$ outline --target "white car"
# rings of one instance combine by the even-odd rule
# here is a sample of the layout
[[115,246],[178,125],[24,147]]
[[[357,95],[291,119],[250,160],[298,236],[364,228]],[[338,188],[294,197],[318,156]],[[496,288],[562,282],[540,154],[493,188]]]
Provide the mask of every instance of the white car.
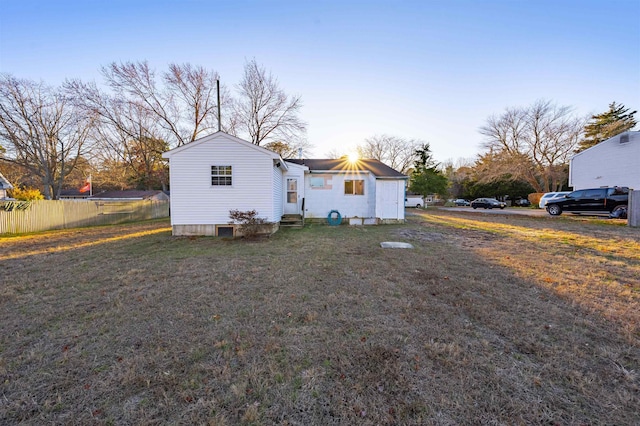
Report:
[[570,191],[565,191],[561,192],[553,192],[545,193],[541,198],[539,202],[539,208],[545,208],[546,204],[551,200],[558,198],[562,198],[565,195],[570,193]]

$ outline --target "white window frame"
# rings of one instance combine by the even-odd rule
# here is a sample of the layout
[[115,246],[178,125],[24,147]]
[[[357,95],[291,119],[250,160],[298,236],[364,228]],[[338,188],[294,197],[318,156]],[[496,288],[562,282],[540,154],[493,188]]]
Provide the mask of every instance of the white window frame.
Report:
[[[211,165],[211,187],[226,187],[233,186],[233,167],[230,165]],[[213,183],[216,178],[218,183]],[[215,167],[215,173],[213,172]]]
[[[365,183],[364,179],[345,179],[344,182],[344,195],[353,196],[364,196],[365,194]],[[362,190],[362,193],[358,193],[357,190],[357,186],[358,186],[356,182],[362,182],[361,186]],[[347,183],[350,182],[352,187],[352,192],[347,192]]]

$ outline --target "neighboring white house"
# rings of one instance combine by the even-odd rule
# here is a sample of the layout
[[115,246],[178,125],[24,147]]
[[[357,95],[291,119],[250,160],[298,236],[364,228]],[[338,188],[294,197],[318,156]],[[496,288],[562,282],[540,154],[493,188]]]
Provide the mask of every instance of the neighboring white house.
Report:
[[284,160],[276,153],[222,132],[218,132],[162,154],[170,162],[171,220],[174,235],[235,235],[235,226],[229,224],[229,210],[256,210],[260,217],[277,224],[284,214],[303,215],[307,218],[325,218],[333,210],[337,210],[344,219],[355,217],[366,219],[371,223],[404,220],[404,201],[405,184],[407,177],[376,160],[361,160],[355,164],[340,160]]
[[606,140],[573,156],[570,160],[569,185],[575,190],[590,188],[617,186],[622,186],[640,190],[640,131],[627,131]]
[[8,198],[7,196],[7,192],[6,191],[13,188],[13,186],[0,172],[0,200],[2,200]]

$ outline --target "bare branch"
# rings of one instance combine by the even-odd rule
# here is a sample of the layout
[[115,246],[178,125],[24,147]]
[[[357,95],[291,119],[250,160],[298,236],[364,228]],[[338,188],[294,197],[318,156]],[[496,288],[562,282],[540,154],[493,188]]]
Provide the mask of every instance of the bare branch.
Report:
[[566,179],[566,165],[579,140],[585,120],[573,115],[571,107],[559,107],[548,101],[540,100],[527,108],[509,108],[499,117],[493,116],[489,117],[486,124],[480,128],[480,133],[486,137],[483,147],[489,151],[479,161],[486,167],[477,167],[481,174],[481,181],[490,181],[507,177],[513,180],[521,179],[526,181],[540,193],[559,188]]
[[387,135],[375,135],[375,136],[365,139],[364,143],[357,147],[358,153],[362,158],[369,158],[378,160],[386,164],[392,168],[406,174],[411,169],[416,158],[416,150],[422,147],[426,142],[414,139],[406,139],[399,137]]
[[61,189],[65,176],[73,170],[79,157],[85,152],[94,122],[94,115],[81,112],[61,90],[27,80],[20,80],[4,73],[0,77],[0,138],[7,146],[7,155],[5,159],[21,166],[40,178],[46,199],[57,198]]
[[252,60],[246,63],[244,77],[239,86],[240,97],[233,104],[234,115],[233,124],[229,129],[234,135],[241,136],[246,135],[254,144],[258,145],[262,143],[280,141],[289,143],[303,136],[306,131],[306,123],[301,120],[298,115],[302,105],[300,97],[289,97],[278,85],[277,79],[258,65],[256,61]]

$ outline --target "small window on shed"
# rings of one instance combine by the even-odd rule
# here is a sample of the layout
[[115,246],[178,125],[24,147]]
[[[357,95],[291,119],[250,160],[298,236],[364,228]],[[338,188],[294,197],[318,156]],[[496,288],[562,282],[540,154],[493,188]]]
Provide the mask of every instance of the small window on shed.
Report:
[[628,143],[629,141],[629,133],[625,133],[621,135],[620,136],[620,143]]
[[211,166],[211,182],[212,186],[232,186],[232,166]]

